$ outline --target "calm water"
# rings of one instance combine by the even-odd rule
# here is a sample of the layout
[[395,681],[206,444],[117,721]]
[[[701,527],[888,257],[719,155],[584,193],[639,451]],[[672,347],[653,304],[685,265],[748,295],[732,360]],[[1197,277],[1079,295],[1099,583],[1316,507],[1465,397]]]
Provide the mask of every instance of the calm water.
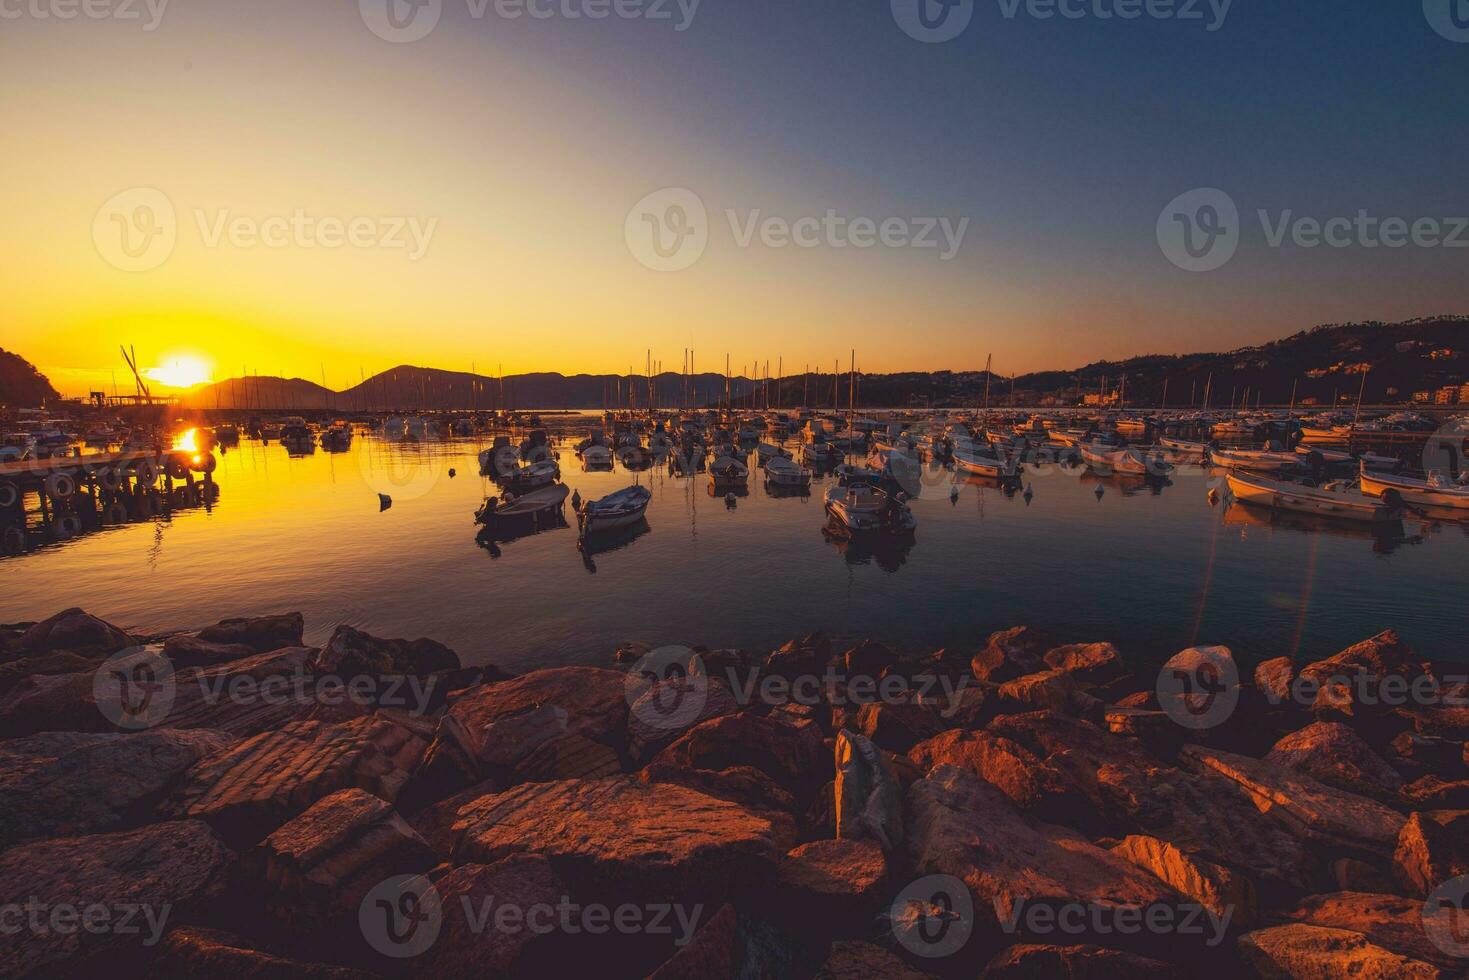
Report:
[[[821,479],[809,497],[773,498],[752,474],[750,493],[731,506],[709,494],[707,476],[676,478],[660,467],[641,474],[584,472],[570,448],[562,451],[563,478],[584,497],[597,497],[639,480],[655,492],[645,532],[597,555],[579,552],[575,527],[563,527],[498,545],[498,555],[477,542],[473,513],[492,486],[477,475],[478,438],[413,447],[359,436],[349,453],[290,458],[281,446],[246,442],[219,457],[217,504],[96,533],[0,562],[0,621],[27,621],[75,604],[115,622],[142,629],[189,628],[233,616],[301,609],[316,643],[344,622],[383,636],[430,636],[452,645],[466,662],[492,662],[513,669],[572,663],[606,664],[620,640],[768,649],[808,630],[880,639],[907,650],[976,645],[992,630],[1020,624],[1049,625],[1070,639],[1114,641],[1139,662],[1155,661],[1193,642],[1224,643],[1248,660],[1284,654],[1324,655],[1392,626],[1426,655],[1462,659],[1469,579],[1469,527],[1408,521],[1402,542],[1282,522],[1242,507],[1210,507],[1204,474],[1183,475],[1156,492],[1108,480],[1099,501],[1096,477],[1032,473],[1033,499],[967,483],[951,502],[948,474],[933,473],[913,507],[920,525],[910,546],[863,552],[825,537]],[[380,514],[376,491],[390,492],[395,506]]]

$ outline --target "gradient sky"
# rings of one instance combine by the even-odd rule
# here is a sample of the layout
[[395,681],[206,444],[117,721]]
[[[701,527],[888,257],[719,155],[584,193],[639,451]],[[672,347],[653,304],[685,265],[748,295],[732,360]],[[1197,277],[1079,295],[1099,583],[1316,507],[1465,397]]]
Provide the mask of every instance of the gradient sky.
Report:
[[[1318,323],[1469,311],[1469,249],[1267,248],[1254,211],[1417,218],[1469,215],[1469,49],[1432,31],[1417,0],[1293,4],[1236,0],[1218,32],[1197,21],[1005,18],[997,0],[977,3],[969,30],[947,44],[921,44],[899,30],[886,0],[703,0],[686,32],[665,21],[471,18],[466,0],[447,0],[437,30],[415,44],[389,44],[366,29],[355,0],[172,0],[152,33],[135,21],[41,20],[27,11],[55,0],[0,0],[0,58],[0,127],[8,150],[0,159],[0,342],[36,362],[66,392],[109,386],[121,341],[135,345],[144,365],[199,356],[217,380],[246,370],[326,379],[334,388],[400,362],[488,372],[641,370],[648,346],[673,371],[693,346],[703,370],[783,357],[787,374],[858,351],[867,371],[994,367],[1007,374],[1143,353],[1227,349],[1278,337]],[[930,250],[737,247],[724,210],[797,218],[832,208],[846,216],[969,218],[963,249],[947,263]],[[208,247],[195,215],[285,216],[300,208],[315,216],[438,219],[428,254],[412,262],[400,250]],[[1170,265],[1154,237],[1160,210],[1179,193],[1205,185],[1227,190],[1245,216],[1241,251],[1223,270],[1196,275]],[[710,210],[711,244],[692,269],[664,274],[641,266],[624,241],[624,218],[641,197],[668,186],[695,189]],[[120,272],[98,254],[91,226],[101,204],[138,185],[163,190],[179,214],[178,246],[165,264],[146,272]]]

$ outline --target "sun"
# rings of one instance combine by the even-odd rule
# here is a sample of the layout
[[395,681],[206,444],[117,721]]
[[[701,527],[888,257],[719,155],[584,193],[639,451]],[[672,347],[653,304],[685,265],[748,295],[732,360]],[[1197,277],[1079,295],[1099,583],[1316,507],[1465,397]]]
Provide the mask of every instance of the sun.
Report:
[[178,356],[170,359],[160,366],[144,369],[142,373],[146,378],[172,388],[191,388],[211,381],[211,367],[201,358],[194,356]]

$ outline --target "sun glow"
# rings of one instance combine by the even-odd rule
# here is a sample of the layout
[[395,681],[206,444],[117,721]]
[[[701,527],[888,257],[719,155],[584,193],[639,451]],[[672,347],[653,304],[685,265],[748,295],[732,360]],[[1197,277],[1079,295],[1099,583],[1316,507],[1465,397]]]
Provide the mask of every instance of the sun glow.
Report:
[[210,382],[212,373],[209,366],[201,358],[194,356],[181,356],[170,360],[160,366],[144,369],[142,373],[148,379],[172,388],[190,388]]

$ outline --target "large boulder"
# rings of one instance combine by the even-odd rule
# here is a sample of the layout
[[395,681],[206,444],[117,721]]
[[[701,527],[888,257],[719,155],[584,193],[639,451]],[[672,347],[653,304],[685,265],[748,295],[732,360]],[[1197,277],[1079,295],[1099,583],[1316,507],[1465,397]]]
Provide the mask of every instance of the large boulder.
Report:
[[300,611],[277,615],[227,619],[198,631],[196,637],[199,641],[215,644],[248,646],[260,654],[285,647],[298,647],[303,645],[304,618]]
[[162,645],[162,651],[176,670],[186,668],[218,665],[253,656],[258,652],[253,647],[243,644],[220,643],[199,639],[196,635],[178,634],[166,638]]
[[1392,857],[1405,819],[1402,815],[1370,799],[1328,786],[1304,773],[1279,763],[1262,761],[1197,746],[1185,746],[1182,754],[1194,765],[1226,777],[1248,792],[1261,810],[1274,817],[1289,832],[1330,852],[1384,862]]
[[822,935],[862,935],[867,933],[880,905],[887,874],[885,857],[880,846],[872,840],[837,839],[813,841],[791,850],[780,863],[775,901],[781,922],[787,924],[791,932],[799,934],[816,933]]
[[792,681],[802,677],[814,677],[822,675],[832,658],[833,649],[829,639],[820,633],[813,633],[796,640],[791,640],[769,655],[765,664],[765,672]]
[[1078,715],[1087,709],[1089,698],[1078,689],[1074,674],[1063,670],[1052,669],[1028,674],[1001,684],[997,691],[998,707],[1012,712],[1049,711],[1059,714]]
[[1348,648],[1333,656],[1301,667],[1297,683],[1310,698],[1309,708],[1320,718],[1352,720],[1358,724],[1372,725],[1383,722],[1398,706],[1412,701],[1409,693],[1415,685],[1433,684],[1413,652],[1394,631],[1390,630]]
[[819,729],[811,722],[792,723],[775,718],[742,713],[713,718],[694,727],[660,753],[655,763],[661,766],[671,765],[685,769],[718,771],[747,768],[763,773],[789,794],[797,806],[804,808],[814,799],[817,791],[833,774],[831,756],[824,746]]
[[1054,637],[1044,630],[1023,626],[994,633],[989,638],[986,647],[973,656],[971,664],[972,673],[980,681],[1002,683],[1027,674],[1039,672],[1045,669],[1044,654],[1055,646]]
[[189,768],[206,756],[227,749],[234,741],[222,732],[155,730],[132,734],[53,732],[0,743],[0,850],[26,840],[45,837],[71,837],[117,830],[151,821],[160,802]]
[[1439,980],[1449,975],[1428,963],[1408,958],[1376,945],[1359,933],[1298,923],[1259,930],[1240,936],[1237,945],[1241,956],[1260,976],[1298,980],[1334,980],[1341,977],[1403,978],[1407,980]]
[[377,677],[410,675],[423,677],[437,672],[458,670],[461,665],[458,656],[447,646],[430,639],[382,639],[342,624],[336,629],[310,665],[315,673],[346,678],[361,676]]
[[1184,852],[1242,872],[1262,890],[1289,896],[1315,889],[1324,873],[1302,840],[1259,811],[1250,795],[1235,783],[1211,771],[1189,772],[1163,763],[1134,741],[1112,737],[1094,725],[1047,712],[997,717],[988,730],[1024,747],[1053,768],[1083,802],[1056,820],[1096,835],[1144,834],[1168,841]]
[[939,765],[952,765],[973,773],[998,787],[1021,809],[1047,820],[1063,821],[1082,801],[1058,771],[1024,747],[1002,736],[986,731],[949,730],[916,745],[907,754],[925,775]]
[[1111,848],[1112,852],[1140,867],[1218,916],[1228,918],[1231,928],[1240,929],[1249,928],[1256,916],[1257,899],[1253,884],[1244,876],[1225,867],[1184,852],[1174,845],[1160,839],[1143,835],[1130,835]]
[[133,638],[123,630],[75,607],[56,614],[30,627],[13,643],[12,653],[34,654],[65,650],[79,653],[112,654],[134,643]]
[[881,748],[896,753],[905,753],[917,743],[933,736],[943,730],[945,723],[934,706],[909,702],[877,702],[865,704],[858,711],[856,722],[861,732]]
[[281,648],[216,665],[177,671],[174,675],[174,699],[167,716],[158,724],[173,728],[214,728],[242,738],[279,727],[313,713],[325,701],[348,700],[352,694],[345,686],[331,687],[319,686],[306,669],[314,650],[300,646]]
[[837,735],[834,748],[835,757],[834,810],[836,837],[844,839],[872,839],[889,853],[896,851],[903,844],[904,832],[901,792],[891,764],[883,753],[867,738],[842,729]]
[[793,844],[794,828],[725,801],[672,784],[643,782],[629,777],[521,785],[466,805],[460,812],[454,861],[489,863],[517,854],[543,854],[562,878],[581,894],[615,897],[618,903],[642,900],[728,899],[770,878],[779,859]]
[[1427,962],[1444,967],[1463,967],[1463,960],[1437,945],[1425,931],[1424,906],[1423,900],[1375,893],[1335,892],[1306,897],[1293,907],[1280,913],[1280,918],[1288,922],[1352,932],[1366,937],[1371,943],[1413,960]]
[[1292,683],[1295,677],[1295,667],[1291,658],[1282,656],[1263,661],[1257,665],[1254,674],[1254,681],[1257,688],[1272,706],[1288,707],[1292,706]]
[[1402,776],[1395,771],[1352,729],[1342,723],[1318,721],[1281,739],[1265,757],[1265,761],[1280,764],[1307,774],[1327,785],[1384,802],[1393,802],[1403,783]]
[[1465,814],[1461,811],[1417,812],[1411,814],[1401,830],[1393,857],[1393,874],[1399,885],[1410,895],[1423,899],[1445,882],[1469,873],[1469,841],[1464,841]]
[[1066,644],[1047,651],[1043,658],[1046,665],[1053,669],[1059,669],[1072,675],[1078,683],[1085,685],[1097,685],[1113,681],[1122,676],[1124,669],[1121,653],[1112,643]]
[[[705,721],[737,712],[740,707],[731,689],[723,681],[706,677],[680,676],[648,683],[632,700],[628,722],[629,734],[629,752],[635,760],[648,760],[687,731]],[[630,697],[639,689],[629,688]]]
[[148,966],[149,980],[193,980],[200,977],[239,977],[258,980],[372,980],[373,975],[351,968],[331,964],[296,960],[259,947],[237,936],[214,929],[186,926],[172,929],[160,945]]
[[187,773],[174,797],[172,808],[179,815],[206,821],[238,847],[254,844],[320,799],[345,788],[359,788],[392,803],[428,748],[427,733],[402,719],[382,712],[338,724],[327,724],[314,720],[298,721],[258,735],[200,762]]
[[1134,978],[1141,980],[1181,980],[1186,972],[1173,964],[1095,945],[1062,945],[1018,944],[1004,949],[989,962],[981,975],[981,980],[1112,980],[1119,977]]
[[358,910],[368,892],[389,877],[425,872],[439,861],[432,849],[386,802],[361,790],[349,789],[326,796],[272,833],[247,855],[246,867],[265,887],[267,909],[290,931],[308,936],[335,929],[356,928]]
[[991,784],[955,767],[941,766],[909,789],[908,855],[915,876],[949,875],[963,882],[973,897],[980,949],[1001,939],[1001,931],[1024,931],[1027,918],[1036,909],[1047,908],[1053,925],[1062,905],[1084,906],[1094,910],[1084,934],[1069,936],[1074,940],[1114,946],[1123,934],[1116,929],[1118,922],[1097,924],[1099,920],[1123,907],[1165,906],[1179,909],[1186,901],[1184,896],[1130,862],[1059,828],[1028,823],[1007,797]]
[[[207,826],[194,820],[156,824],[124,832],[27,842],[0,853],[0,896],[38,911],[40,927],[0,929],[0,959],[7,977],[112,976],[142,976],[144,952],[158,943],[168,925],[203,914],[230,891],[235,856]],[[72,909],[69,919],[56,919],[57,913]]]
[[[505,905],[519,908],[521,917],[538,906],[553,908],[568,895],[567,885],[558,878],[546,857],[522,853],[488,864],[469,863],[453,869],[435,883],[443,918],[437,941],[413,963],[417,975],[442,979],[533,975],[527,959],[551,946],[564,943],[571,937],[553,931],[532,930],[520,922],[518,928],[496,928],[493,918]],[[472,917],[486,915],[491,917],[478,929]],[[548,916],[553,927],[556,919]]]
[[494,743],[504,743],[504,737],[491,732],[492,725],[520,714],[549,706],[565,712],[564,732],[579,734],[592,740],[615,746],[624,744],[629,708],[626,692],[626,673],[614,670],[590,667],[567,667],[540,670],[508,680],[477,686],[460,693],[453,701],[449,714],[478,748],[476,755],[492,754],[497,751]]

